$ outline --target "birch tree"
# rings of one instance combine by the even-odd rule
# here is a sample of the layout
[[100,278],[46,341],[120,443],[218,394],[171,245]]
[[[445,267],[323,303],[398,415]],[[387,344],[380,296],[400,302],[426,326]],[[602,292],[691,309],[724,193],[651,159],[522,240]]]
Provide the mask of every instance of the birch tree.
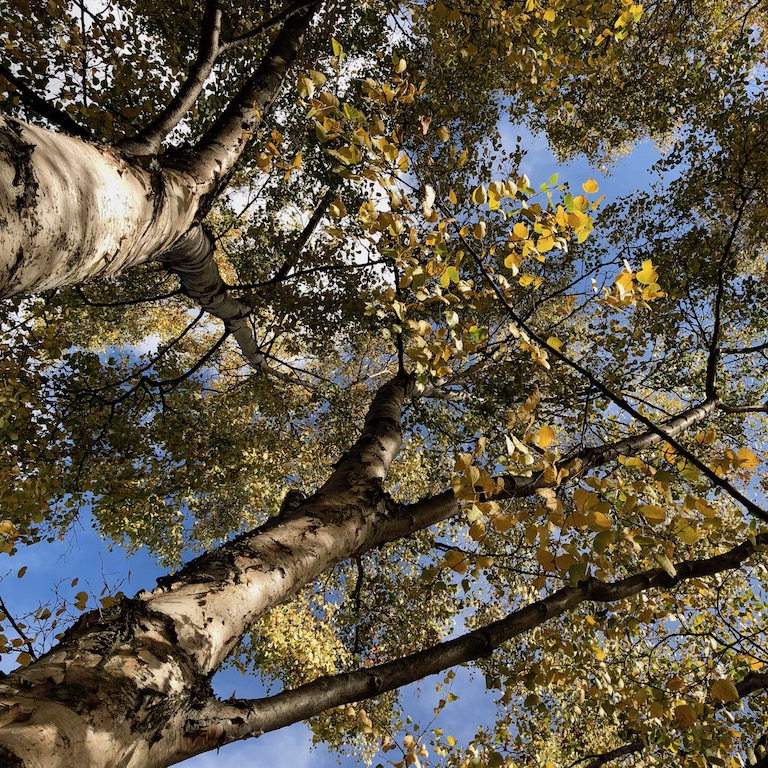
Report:
[[[3,297],[1,557],[65,536],[88,506],[102,536],[130,551],[147,546],[170,572],[135,596],[77,594],[28,618],[2,612],[2,644],[20,666],[0,681],[0,763],[11,766],[163,766],[303,720],[331,747],[405,766],[598,766],[629,758],[636,766],[765,764],[765,478],[765,255],[768,127],[762,90],[764,9],[758,4],[537,3],[334,6],[302,1],[282,7],[109,5],[9,3],[2,14],[4,114],[0,131],[0,272]],[[508,142],[504,119],[539,126],[562,155],[583,153],[606,162],[649,137],[665,147],[655,186],[607,205],[594,178],[530,178],[519,171],[526,148]],[[396,691],[435,674],[443,687],[457,665],[474,665],[499,707],[466,745],[438,727],[416,728],[401,713]],[[280,683],[281,692],[255,700],[217,698],[210,679],[226,662]]]

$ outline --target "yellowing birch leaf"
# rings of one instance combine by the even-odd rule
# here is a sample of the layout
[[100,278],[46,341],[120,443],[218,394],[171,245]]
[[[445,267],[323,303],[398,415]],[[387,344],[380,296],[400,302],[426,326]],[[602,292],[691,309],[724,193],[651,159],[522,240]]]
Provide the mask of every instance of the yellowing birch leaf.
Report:
[[599,187],[596,181],[590,178],[582,185],[582,189],[583,189],[585,193],[590,194],[596,193],[598,191]]
[[662,523],[666,520],[667,512],[665,508],[657,505],[642,505],[637,508],[640,513],[647,521],[653,525],[657,525]]
[[523,222],[519,222],[514,225],[513,230],[513,235],[518,238],[522,240],[527,239],[529,230],[527,226]]
[[491,520],[492,525],[499,531],[503,533],[509,530],[512,526],[514,521],[512,515],[508,514],[499,515]]
[[587,524],[591,531],[599,532],[610,529],[612,526],[612,521],[602,512],[598,510],[591,510],[587,517]]
[[458,473],[464,473],[471,464],[473,459],[473,455],[466,453],[460,453],[456,459],[454,467],[454,471]]
[[674,713],[675,722],[681,729],[687,729],[696,722],[697,718],[695,710],[688,705],[683,704],[676,707]]
[[761,459],[756,456],[749,448],[744,447],[739,449],[737,455],[738,466],[747,469],[754,469],[761,463]]
[[481,205],[487,203],[487,192],[484,186],[479,186],[473,190],[471,198],[473,202],[477,205]]
[[645,285],[650,285],[656,282],[658,278],[658,273],[653,266],[651,259],[643,261],[641,270],[636,275],[637,280]]
[[443,559],[443,564],[459,574],[463,574],[467,571],[468,567],[467,559],[464,553],[453,550],[446,553]]
[[315,84],[310,77],[303,75],[299,75],[297,83],[297,88],[299,95],[303,98],[309,98],[315,93]]
[[725,703],[729,702],[738,701],[740,698],[738,691],[733,681],[729,677],[715,681],[710,690],[712,696],[720,701]]
[[533,437],[533,442],[541,448],[546,449],[552,442],[555,435],[553,429],[549,426],[543,426]]

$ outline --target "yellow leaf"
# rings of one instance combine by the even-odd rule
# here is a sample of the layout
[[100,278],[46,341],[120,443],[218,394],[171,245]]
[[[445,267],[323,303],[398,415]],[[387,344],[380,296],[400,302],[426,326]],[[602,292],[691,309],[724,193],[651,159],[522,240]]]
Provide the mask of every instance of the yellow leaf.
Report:
[[487,202],[487,192],[484,186],[479,186],[473,190],[472,195],[472,201],[477,205],[481,205]]
[[514,225],[513,230],[513,235],[519,239],[523,240],[528,238],[528,228],[523,222],[519,222]]
[[449,189],[449,198],[450,202],[454,205],[458,205],[458,200],[456,194],[452,188],[450,191]]
[[595,493],[583,488],[579,488],[574,491],[574,503],[577,509],[583,512],[587,511],[592,506],[597,502],[597,496]]
[[554,557],[554,563],[558,570],[563,571],[567,571],[578,562],[577,558],[569,553],[564,553]]
[[724,703],[738,701],[740,697],[736,687],[732,680],[728,678],[717,680],[712,686],[710,691],[712,696]]
[[483,522],[478,520],[471,525],[469,530],[470,536],[474,541],[480,541],[485,537],[486,533],[486,528]]
[[533,438],[533,442],[541,448],[546,449],[552,442],[555,435],[553,429],[549,426],[543,426]]
[[452,550],[445,554],[443,561],[443,564],[461,575],[466,572],[468,568],[467,558],[464,553]]
[[521,256],[513,252],[508,254],[504,261],[504,266],[512,271],[512,275],[517,275],[519,271],[519,268],[522,264],[522,260]]
[[329,206],[329,212],[330,216],[336,218],[340,218],[347,214],[346,208],[343,202],[337,197]]
[[315,85],[311,78],[304,75],[299,75],[297,83],[297,88],[299,95],[303,98],[309,98],[315,93]]
[[653,525],[661,524],[666,520],[667,512],[664,507],[653,505],[642,505],[638,507],[638,511],[643,515],[647,521]]
[[602,512],[597,510],[593,510],[589,512],[587,519],[587,523],[590,530],[597,531],[602,531],[610,529],[612,525],[612,521]]
[[562,348],[563,342],[556,338],[551,336],[547,340],[547,345],[552,348],[559,352]]
[[696,722],[697,718],[695,710],[687,704],[682,704],[675,707],[674,716],[677,726],[683,729],[687,729]]
[[471,464],[473,459],[473,455],[466,453],[460,453],[456,459],[454,467],[454,471],[458,473],[464,473]]
[[739,449],[737,455],[738,466],[748,469],[755,469],[762,461],[748,448],[744,447]]
[[582,189],[583,189],[585,193],[590,194],[596,193],[598,191],[599,187],[596,181],[590,178],[582,185]]
[[486,225],[484,221],[479,221],[475,226],[473,230],[473,237],[478,240],[480,240],[484,238],[486,234]]
[[500,515],[492,519],[491,521],[494,527],[498,530],[503,533],[510,529],[514,523],[512,516],[509,514],[503,514],[505,515]]
[[538,238],[537,244],[537,248],[540,253],[544,253],[549,251],[554,248],[554,238],[550,235],[544,236]]
[[445,126],[441,126],[437,129],[436,133],[438,137],[441,141],[446,142],[450,139],[450,132]]
[[633,274],[624,270],[616,279],[616,284],[621,288],[623,292],[630,293],[633,289]]
[[544,20],[548,22],[553,22],[556,17],[556,11],[552,8],[547,9],[543,15]]
[[16,662],[17,661],[21,667],[27,667],[31,663],[32,659],[31,655],[26,652],[20,652],[16,658]]
[[636,275],[637,280],[645,285],[650,285],[656,282],[658,278],[658,273],[654,268],[651,260],[644,260],[641,270]]

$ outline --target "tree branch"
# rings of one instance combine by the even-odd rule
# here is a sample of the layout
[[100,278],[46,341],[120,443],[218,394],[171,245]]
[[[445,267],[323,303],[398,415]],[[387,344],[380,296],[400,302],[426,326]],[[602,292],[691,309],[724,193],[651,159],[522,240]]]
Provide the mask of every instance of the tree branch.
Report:
[[721,350],[722,354],[736,355],[745,354],[757,353],[768,350],[768,342],[766,342],[761,344],[749,347],[739,348],[725,348]]
[[[603,446],[582,449],[563,460],[561,465],[571,468],[569,479],[580,477],[590,470],[602,465],[622,455],[634,455],[664,440],[656,431],[647,431]],[[556,487],[556,482],[545,480],[543,471],[530,476],[516,475],[503,475],[493,479],[502,481],[503,485],[501,491],[493,495],[493,499],[498,500],[527,497],[535,494],[538,490]],[[405,507],[411,514],[421,514],[442,515],[443,519],[448,519],[459,514],[461,507],[452,490],[447,490],[437,495],[423,499]],[[662,424],[660,429],[670,437],[682,432],[694,424],[703,420],[715,410],[716,405],[715,401],[707,401],[702,404],[686,410]]]
[[322,218],[335,197],[338,185],[338,181],[330,186],[316,207],[312,215],[300,234],[289,248],[289,253],[282,265],[271,279],[262,284],[265,286],[272,285],[285,279],[297,263],[301,253],[315,232]]
[[707,398],[716,398],[716,376],[720,353],[719,347],[722,321],[722,304],[725,290],[724,265],[729,256],[748,200],[747,196],[742,195],[742,201],[732,225],[724,250],[718,265],[717,276],[718,280],[713,311],[714,323],[708,353],[705,381],[705,390]]
[[201,26],[200,42],[196,59],[175,97],[146,127],[133,136],[124,138],[116,146],[128,154],[139,155],[156,154],[160,149],[163,140],[179,123],[187,112],[193,107],[205,84],[222,49],[219,45],[222,15],[219,0],[207,0]]
[[583,768],[599,768],[612,760],[632,754],[644,750],[644,745],[639,741],[626,744],[604,753],[587,755],[571,763],[568,768],[574,768],[590,759],[590,762]]
[[178,164],[181,169],[190,171],[199,179],[207,180],[213,194],[222,185],[278,96],[286,75],[297,56],[305,34],[320,5],[320,0],[316,0],[312,4],[288,18],[264,56],[256,71],[249,78],[194,148],[180,149],[168,153],[167,165],[171,166]]
[[37,660],[37,655],[30,640],[23,631],[7,608],[1,597],[0,600],[0,609],[8,620],[19,637],[27,648],[30,656],[33,660]]
[[317,2],[317,0],[300,0],[287,7],[271,18],[259,24],[248,32],[233,38],[225,43],[221,44],[220,49],[223,52],[247,43],[271,28],[288,19]]
[[677,562],[674,567],[676,575],[672,576],[661,568],[648,570],[614,582],[606,582],[591,578],[561,589],[550,595],[481,628],[394,661],[352,672],[319,678],[309,684],[262,699],[220,702],[211,699],[187,723],[187,735],[191,737],[216,730],[219,745],[271,731],[308,718],[330,708],[363,700],[391,691],[449,668],[488,656],[504,643],[587,602],[610,603],[619,601],[654,588],[670,588],[687,580],[702,578],[738,568],[757,551],[768,544],[768,531],[744,542],[724,553],[710,558]]
[[579,362],[570,358],[562,352],[549,344],[522,319],[508,301],[469,242],[459,234],[462,243],[473,256],[480,272],[511,318],[521,331],[527,334],[528,338],[543,349],[551,356],[580,374],[597,390],[622,410],[644,425],[673,448],[683,458],[695,467],[716,486],[720,488],[737,501],[751,514],[764,522],[768,522],[768,513],[700,460],[672,436],[665,433],[663,429],[632,406],[624,396],[613,391]]
[[745,413],[768,413],[768,400],[766,402],[760,405],[731,405],[724,403],[718,403],[718,409],[728,414]]
[[203,310],[222,320],[228,333],[233,335],[249,364],[260,372],[268,368],[265,357],[260,350],[247,320],[251,310],[246,304],[230,296],[214,259],[214,247],[212,239],[202,225],[196,224],[168,251],[161,256],[160,260],[168,269],[179,277],[183,293],[198,303]]
[[60,110],[38,95],[20,80],[6,67],[0,62],[0,76],[13,86],[18,92],[20,97],[30,109],[65,131],[86,140],[92,139],[92,132],[86,127],[81,125],[75,121],[65,112]]

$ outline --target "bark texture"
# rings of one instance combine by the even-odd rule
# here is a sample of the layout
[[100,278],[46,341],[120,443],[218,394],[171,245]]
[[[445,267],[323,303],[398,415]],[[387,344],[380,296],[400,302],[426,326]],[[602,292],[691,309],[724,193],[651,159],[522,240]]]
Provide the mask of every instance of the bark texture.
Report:
[[109,277],[155,257],[170,247],[193,223],[205,184],[180,168],[163,170],[156,160],[131,160],[115,150],[9,119],[0,119],[0,298]]

